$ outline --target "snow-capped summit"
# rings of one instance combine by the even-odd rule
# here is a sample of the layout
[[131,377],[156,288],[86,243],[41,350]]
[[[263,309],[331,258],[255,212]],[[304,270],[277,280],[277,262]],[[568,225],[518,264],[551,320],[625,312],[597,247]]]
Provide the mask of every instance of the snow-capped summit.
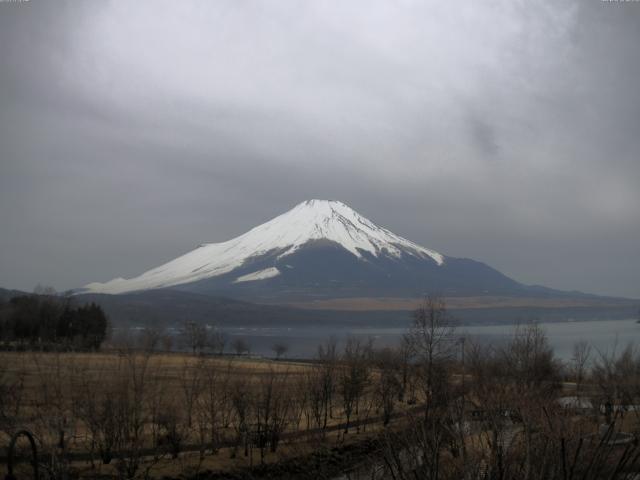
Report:
[[287,212],[231,240],[220,243],[205,243],[189,253],[131,279],[118,278],[105,283],[90,283],[83,288],[85,292],[114,294],[135,291],[179,286],[224,276],[226,284],[241,284],[272,279],[281,275],[284,270],[293,270],[292,256],[310,246],[329,245],[346,251],[356,260],[363,262],[383,258],[401,260],[406,257],[435,266],[442,266],[445,262],[444,256],[432,250],[422,247],[375,224],[340,201],[315,199],[300,203]]
[[422,257],[430,257],[440,265],[443,261],[443,256],[436,252],[420,246],[376,225],[340,201],[315,199],[302,202],[289,211],[227,243],[238,241],[251,247],[254,252],[264,252],[274,249],[286,249],[279,257],[287,256],[311,240],[329,240],[337,243],[357,257],[361,257],[365,251],[376,257],[386,250],[387,254],[398,256],[403,252]]

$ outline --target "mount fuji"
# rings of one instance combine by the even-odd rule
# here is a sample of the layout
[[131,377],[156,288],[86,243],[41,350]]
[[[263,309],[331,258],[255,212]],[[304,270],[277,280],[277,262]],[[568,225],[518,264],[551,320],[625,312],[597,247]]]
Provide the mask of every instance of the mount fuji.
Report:
[[540,287],[528,287],[477,261],[446,256],[431,249],[423,247],[377,225],[341,202],[329,200],[309,200],[234,239],[220,243],[205,243],[188,253],[130,279],[119,278],[103,283],[89,283],[77,293],[119,294],[161,289],[170,289],[210,295],[223,295],[265,301],[286,301],[354,297],[393,296],[410,298],[434,292],[451,296],[486,295],[530,295],[539,290],[554,292]]

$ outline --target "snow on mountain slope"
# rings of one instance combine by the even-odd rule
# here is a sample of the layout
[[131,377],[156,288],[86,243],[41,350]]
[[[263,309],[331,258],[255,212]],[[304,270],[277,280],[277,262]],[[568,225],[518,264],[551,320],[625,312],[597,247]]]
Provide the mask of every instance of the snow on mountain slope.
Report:
[[238,277],[233,283],[239,283],[244,282],[261,280],[274,277],[279,275],[280,271],[275,267],[271,267],[266,269],[258,271]]
[[[161,266],[148,271],[137,277],[130,279],[118,278],[105,283],[90,283],[82,291],[94,293],[118,293],[167,287],[189,283],[226,274],[243,265],[247,260],[272,252],[278,252],[279,258],[292,254],[309,242],[316,240],[329,240],[337,243],[359,259],[366,252],[376,257],[384,254],[399,258],[404,255],[433,260],[438,265],[444,264],[444,256],[434,251],[420,246],[376,225],[340,201],[310,200],[299,204],[289,211],[231,240],[222,243],[204,244],[192,251]],[[275,276],[278,269],[268,269],[239,277],[236,281],[254,281]]]

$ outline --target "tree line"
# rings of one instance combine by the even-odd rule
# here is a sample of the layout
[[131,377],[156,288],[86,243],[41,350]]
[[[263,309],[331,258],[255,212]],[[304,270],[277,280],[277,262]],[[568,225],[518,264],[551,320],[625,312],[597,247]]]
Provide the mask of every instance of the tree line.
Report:
[[0,300],[0,341],[7,349],[66,349],[97,350],[106,338],[109,330],[109,323],[107,317],[101,307],[94,303],[83,305],[74,305],[72,297],[56,295],[53,291],[47,290],[36,294],[16,296],[5,302]]

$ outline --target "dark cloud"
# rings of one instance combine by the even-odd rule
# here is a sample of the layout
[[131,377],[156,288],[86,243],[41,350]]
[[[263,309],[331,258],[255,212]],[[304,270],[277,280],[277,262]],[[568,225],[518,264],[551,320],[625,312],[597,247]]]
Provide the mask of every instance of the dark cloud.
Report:
[[205,242],[226,240],[308,198],[336,198],[405,237],[448,254],[483,260],[522,281],[561,288],[640,297],[640,161],[640,89],[640,4],[596,1],[542,2],[458,2],[454,7],[443,2],[168,2],[30,2],[0,4],[0,285],[30,289],[40,281],[61,289],[118,276],[132,276]]

